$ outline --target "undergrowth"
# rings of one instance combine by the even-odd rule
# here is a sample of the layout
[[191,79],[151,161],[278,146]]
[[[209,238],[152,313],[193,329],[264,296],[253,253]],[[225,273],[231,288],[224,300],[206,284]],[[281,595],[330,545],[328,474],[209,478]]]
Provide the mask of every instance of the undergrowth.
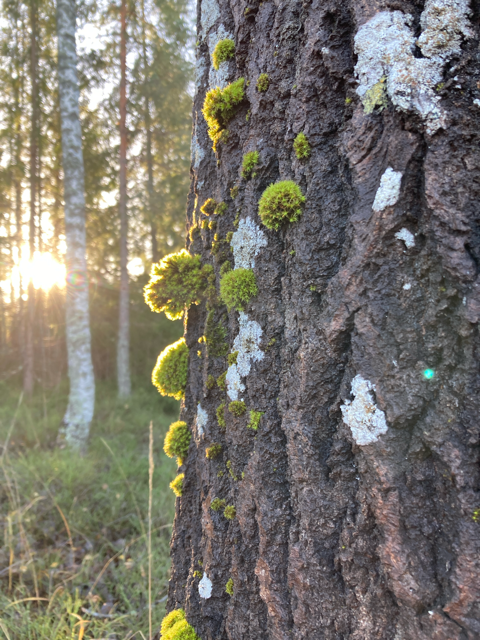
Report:
[[162,451],[163,439],[169,424],[178,413],[178,403],[159,397],[154,389],[136,391],[127,402],[117,400],[115,389],[103,384],[97,385],[97,405],[88,452],[84,457],[55,445],[56,434],[67,402],[66,388],[61,387],[20,402],[20,391],[12,385],[1,384],[0,420],[0,637],[9,640],[48,640],[81,639],[124,640],[149,637],[148,612],[148,457],[149,423],[153,421],[154,450],[152,537],[152,628],[156,638],[164,612],[169,572],[169,543],[175,498],[168,486],[175,474],[175,465]]

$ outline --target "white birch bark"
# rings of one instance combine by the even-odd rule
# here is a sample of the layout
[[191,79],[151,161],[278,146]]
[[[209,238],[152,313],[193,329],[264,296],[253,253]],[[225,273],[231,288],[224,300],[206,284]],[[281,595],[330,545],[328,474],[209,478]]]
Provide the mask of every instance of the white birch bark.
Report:
[[85,199],[84,194],[84,170],[79,112],[79,91],[77,75],[77,59],[75,42],[76,12],[75,0],[57,0],[58,71],[59,83],[65,207],[67,287],[66,314],[66,324],[68,367],[70,386],[68,407],[64,418],[66,442],[73,448],[83,449],[86,444],[94,411],[95,387],[91,351],[87,270],[86,263]]

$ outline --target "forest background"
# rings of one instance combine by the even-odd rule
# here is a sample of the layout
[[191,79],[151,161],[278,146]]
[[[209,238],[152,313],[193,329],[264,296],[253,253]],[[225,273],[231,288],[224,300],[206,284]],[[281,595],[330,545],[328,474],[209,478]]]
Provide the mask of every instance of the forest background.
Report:
[[[0,638],[128,638],[149,636],[149,612],[154,630],[163,614],[168,577],[168,549],[173,513],[173,495],[168,487],[174,468],[162,452],[163,434],[179,409],[175,401],[159,397],[149,380],[158,353],[182,334],[182,326],[151,312],[142,299],[151,263],[184,245],[184,214],[189,178],[192,92],[193,10],[186,0],[144,0],[127,5],[128,234],[130,295],[130,369],[133,391],[129,398],[118,399],[116,383],[116,354],[120,268],[119,165],[120,4],[82,1],[77,7],[77,37],[85,181],[88,273],[93,361],[96,384],[96,406],[88,452],[84,457],[59,445],[58,432],[68,400],[67,361],[65,331],[65,242],[59,102],[57,76],[55,6],[50,0],[5,0],[1,6],[0,25],[0,318],[0,465],[2,474],[0,500]],[[33,393],[24,393],[25,338],[28,327],[29,294],[33,300]],[[153,508],[150,524],[153,531],[152,575],[149,585],[147,537],[149,486],[149,422],[153,428]]]

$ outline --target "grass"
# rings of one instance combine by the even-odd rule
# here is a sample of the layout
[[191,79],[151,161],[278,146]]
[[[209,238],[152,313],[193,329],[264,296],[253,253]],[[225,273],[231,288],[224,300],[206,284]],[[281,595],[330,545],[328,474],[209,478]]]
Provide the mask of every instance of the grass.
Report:
[[[97,406],[88,453],[83,457],[55,446],[56,436],[67,400],[66,387],[39,394],[19,404],[19,389],[11,385],[1,385],[0,432],[0,638],[10,640],[110,639],[157,638],[166,598],[169,573],[169,544],[174,508],[174,496],[168,485],[175,475],[175,464],[163,454],[163,440],[169,424],[178,416],[178,402],[160,397],[155,390],[136,390],[127,403],[119,402],[112,387],[104,384],[97,387]],[[153,443],[149,462],[149,424],[152,420]],[[149,493],[149,464],[155,467]],[[151,527],[151,560],[149,564],[148,532]],[[149,521],[149,496],[153,502]],[[151,591],[149,587],[149,566],[151,570]],[[149,633],[149,612],[153,633]]]

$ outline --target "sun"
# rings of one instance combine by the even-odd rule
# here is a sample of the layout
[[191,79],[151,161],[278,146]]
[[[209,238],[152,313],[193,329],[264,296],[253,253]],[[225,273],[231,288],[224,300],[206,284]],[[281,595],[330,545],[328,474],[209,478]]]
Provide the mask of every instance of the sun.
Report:
[[31,280],[35,289],[41,289],[48,292],[54,286],[61,288],[65,286],[66,271],[65,266],[59,262],[49,253],[42,253],[36,250],[31,261],[23,256],[18,265],[13,270],[17,272],[12,274],[12,279],[17,279],[21,278],[24,286]]

